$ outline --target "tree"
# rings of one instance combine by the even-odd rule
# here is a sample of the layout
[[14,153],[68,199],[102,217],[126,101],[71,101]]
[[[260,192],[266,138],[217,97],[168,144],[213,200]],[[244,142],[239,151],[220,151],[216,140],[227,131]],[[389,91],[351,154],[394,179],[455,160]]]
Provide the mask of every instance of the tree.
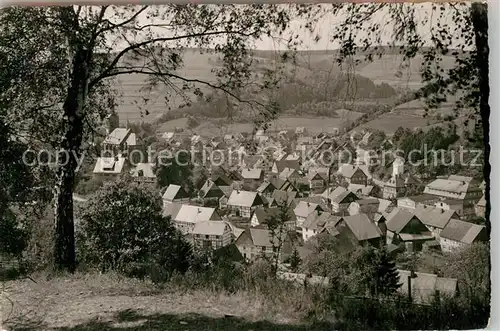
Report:
[[276,277],[284,243],[287,237],[288,233],[288,225],[291,219],[290,212],[289,208],[286,200],[284,202],[278,205],[278,212],[269,216],[266,220],[266,224],[268,229],[270,233],[270,241],[272,245],[273,249],[273,253],[271,257],[272,269],[272,274]]
[[192,253],[191,246],[173,226],[170,219],[162,216],[162,205],[160,196],[153,190],[140,184],[131,184],[124,180],[107,184],[90,198],[82,213],[81,236],[82,243],[78,246],[82,251],[82,259],[91,266],[95,266],[104,271],[109,270],[116,270],[131,275],[142,276],[146,273],[164,280],[174,272],[185,272],[188,268]]
[[[285,32],[291,17],[286,6],[264,5],[173,5],[159,6],[120,6],[14,7],[3,9],[0,15],[0,51],[2,60],[14,78],[11,86],[1,91],[0,100],[9,100],[9,115],[17,120],[31,119],[30,130],[34,137],[47,142],[71,156],[57,170],[57,181],[55,187],[55,232],[54,259],[56,267],[72,271],[75,267],[75,247],[72,191],[75,183],[76,159],[82,155],[86,140],[92,136],[95,123],[103,119],[116,105],[113,81],[117,76],[136,73],[149,76],[146,90],[162,84],[168,86],[171,92],[189,100],[188,89],[198,96],[202,95],[201,86],[222,91],[257,110],[264,117],[273,116],[277,110],[275,106],[269,108],[266,102],[242,99],[237,92],[249,84],[257,82],[248,49],[253,40],[276,33],[288,39]],[[184,47],[213,48],[222,56],[222,66],[216,69],[216,82],[183,77],[176,72],[182,65]],[[266,88],[272,87],[276,79],[271,72],[259,86]],[[290,44],[294,44],[294,37],[289,37]],[[171,95],[165,95],[167,103]]]
[[292,272],[297,272],[297,271],[299,267],[302,262],[301,258],[296,248],[294,248],[289,260]]
[[392,259],[386,249],[381,249],[377,251],[377,261],[375,278],[376,282],[376,293],[380,295],[390,295],[395,293],[401,286],[399,274],[397,270],[395,262]]
[[[481,133],[473,136],[479,138],[484,148],[484,160],[488,160],[490,155],[489,136],[489,122],[490,108],[488,102],[490,93],[489,82],[488,10],[488,5],[484,2],[465,3],[401,4],[386,3],[374,4],[345,3],[333,5],[331,12],[334,16],[341,15],[344,20],[332,27],[331,38],[342,45],[337,59],[339,63],[351,63],[358,50],[364,51],[367,61],[372,61],[375,56],[380,55],[387,49],[383,40],[388,27],[393,29],[392,40],[387,45],[392,46],[392,50],[397,49],[403,57],[400,69],[405,70],[418,55],[422,55],[422,65],[421,74],[424,85],[416,95],[424,98],[429,109],[434,108],[452,96],[456,97],[456,109],[463,112],[471,109],[464,115],[470,118],[480,117],[479,125],[475,130]],[[489,182],[486,183],[485,197],[487,202],[485,217],[489,219],[490,207]],[[489,178],[492,166],[487,162],[483,162],[484,178]],[[448,67],[444,63],[443,58],[450,54],[454,60],[454,64]],[[377,15],[383,15],[384,19],[383,25],[372,19]]]

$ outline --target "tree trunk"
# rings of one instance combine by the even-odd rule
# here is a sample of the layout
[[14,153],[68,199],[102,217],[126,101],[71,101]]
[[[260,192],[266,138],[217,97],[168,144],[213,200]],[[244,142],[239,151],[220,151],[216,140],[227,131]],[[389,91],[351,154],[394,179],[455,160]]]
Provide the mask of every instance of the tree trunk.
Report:
[[[489,57],[488,34],[488,9],[486,3],[475,2],[471,6],[471,18],[475,34],[475,40],[477,52],[476,55],[476,60],[480,73],[479,83],[480,101],[480,111],[483,134],[484,152],[484,167],[483,169],[484,179],[486,183],[485,192],[486,206],[485,219],[489,221],[491,204],[490,203],[490,184],[489,180],[491,171],[489,160],[491,148],[489,142],[489,127],[490,107],[488,102],[490,93],[489,80]],[[491,232],[488,225],[488,233]]]
[[88,77],[88,60],[86,51],[81,49],[76,52],[73,61],[73,66],[71,82],[66,99],[63,106],[64,116],[64,131],[61,144],[61,151],[66,155],[63,163],[58,170],[57,181],[55,188],[55,231],[54,254],[54,264],[56,269],[73,272],[76,266],[75,239],[73,205],[73,192],[77,162],[81,155],[80,149],[83,137],[83,118],[84,114],[83,110],[87,93]]

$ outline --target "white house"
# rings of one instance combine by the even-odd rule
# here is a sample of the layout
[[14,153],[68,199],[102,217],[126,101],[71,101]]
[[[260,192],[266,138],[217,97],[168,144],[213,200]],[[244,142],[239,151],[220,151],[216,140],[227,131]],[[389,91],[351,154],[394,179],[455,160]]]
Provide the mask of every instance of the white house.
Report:
[[255,209],[266,204],[261,196],[256,192],[247,191],[239,190],[233,190],[228,200],[227,205],[233,215],[250,218]]
[[124,168],[126,162],[126,158],[119,156],[114,157],[98,157],[93,171],[93,175],[97,178],[104,180],[115,180],[121,175]]
[[190,198],[188,194],[181,186],[172,184],[167,187],[162,197],[164,206],[170,203],[175,202],[181,203],[190,201]]
[[307,218],[311,213],[319,211],[323,211],[323,210],[319,204],[305,201],[300,201],[294,209],[294,212],[296,216],[297,220],[297,222],[296,227],[300,229],[301,229],[303,224]]
[[488,241],[486,227],[468,222],[452,219],[445,227],[441,232],[440,239],[440,244],[443,251],[451,251],[471,245],[473,243],[483,241]]
[[199,222],[208,221],[220,221],[221,219],[215,208],[202,207],[198,206],[184,204],[172,203],[172,204],[164,208],[163,215],[170,215],[172,219],[175,226],[184,234],[192,234],[196,224]]
[[315,212],[310,213],[302,225],[302,237],[304,241],[308,241],[311,237],[315,236],[320,233],[326,227],[335,227],[336,223],[340,220],[341,217],[335,216],[328,212],[323,212],[319,210]]
[[233,237],[231,228],[227,222],[223,221],[202,221],[196,223],[192,233],[194,248],[200,250],[213,250],[221,248],[226,246],[232,243]]

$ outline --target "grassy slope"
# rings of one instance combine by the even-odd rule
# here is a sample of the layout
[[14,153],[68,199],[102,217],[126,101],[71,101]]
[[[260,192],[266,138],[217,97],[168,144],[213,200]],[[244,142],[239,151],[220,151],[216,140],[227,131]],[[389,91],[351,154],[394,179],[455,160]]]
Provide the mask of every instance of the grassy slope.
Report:
[[[70,276],[48,280],[43,277],[35,277],[36,283],[28,280],[6,282],[2,302],[3,321],[10,318],[3,324],[15,330],[115,330],[235,330],[309,330],[309,327],[300,322],[301,316],[292,309],[296,304],[289,302],[277,304],[255,294],[239,293],[229,295],[212,292],[208,289],[204,291],[184,292],[178,288],[159,289],[148,283],[114,276],[93,274],[81,275]],[[13,310],[8,300],[7,296],[14,303]]]

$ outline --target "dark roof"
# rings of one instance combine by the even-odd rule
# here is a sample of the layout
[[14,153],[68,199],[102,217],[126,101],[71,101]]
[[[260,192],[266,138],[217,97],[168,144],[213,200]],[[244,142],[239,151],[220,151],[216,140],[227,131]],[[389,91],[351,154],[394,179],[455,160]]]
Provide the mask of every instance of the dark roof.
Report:
[[469,244],[473,243],[480,234],[480,232],[486,230],[484,226],[462,221],[458,220],[452,219],[444,228],[439,235],[443,238],[452,240],[464,243]]
[[370,220],[366,214],[358,214],[356,215],[347,216],[342,218],[358,240],[362,241],[381,237],[381,233],[378,227],[372,222]]
[[388,215],[386,225],[387,225],[387,229],[393,232],[398,233],[410,222],[410,220],[417,216],[414,215],[414,214],[404,209],[400,209],[396,208]]

